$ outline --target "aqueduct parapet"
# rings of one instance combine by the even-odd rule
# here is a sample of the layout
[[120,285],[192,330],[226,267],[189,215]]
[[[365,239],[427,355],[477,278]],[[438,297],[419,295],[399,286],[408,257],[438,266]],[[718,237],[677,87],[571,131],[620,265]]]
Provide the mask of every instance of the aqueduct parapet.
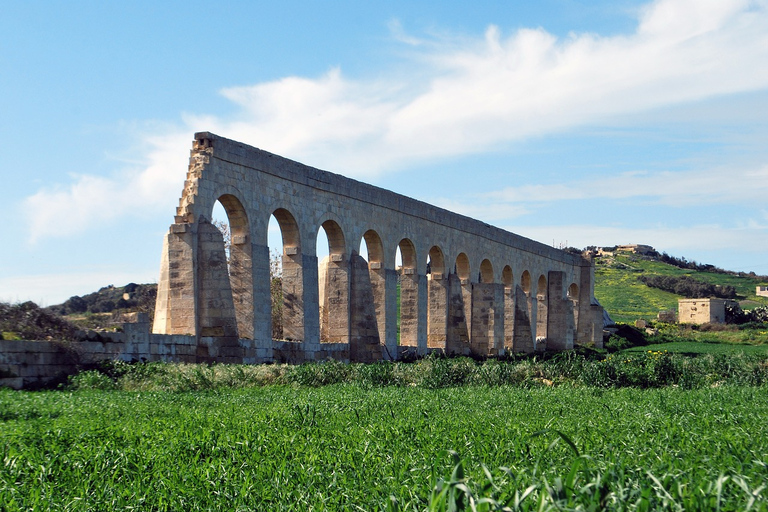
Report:
[[[602,343],[602,308],[593,300],[594,268],[591,261],[415,199],[318,169],[206,132],[195,134],[187,177],[175,218],[164,241],[153,332],[160,334],[189,334],[197,338],[197,361],[243,362],[319,360],[330,357],[358,362],[394,358],[405,349],[422,354],[433,348],[451,354],[498,355],[506,352],[571,349],[574,343]],[[270,261],[266,230],[273,214],[282,231],[283,340],[273,340],[271,324]],[[232,231],[228,265],[222,234],[210,221],[216,200],[226,209]],[[328,238],[328,257],[319,263],[316,251],[317,235],[322,226]],[[359,254],[361,240],[366,241],[367,259]]]

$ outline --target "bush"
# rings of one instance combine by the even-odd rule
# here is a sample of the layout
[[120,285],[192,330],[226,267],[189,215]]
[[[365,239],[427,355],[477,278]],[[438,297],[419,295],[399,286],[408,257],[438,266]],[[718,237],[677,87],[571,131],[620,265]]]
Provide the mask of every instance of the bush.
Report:
[[642,282],[648,286],[662,290],[689,298],[698,298],[715,297],[729,299],[736,299],[736,291],[735,287],[728,285],[723,286],[707,283],[694,279],[689,276],[644,275],[637,278]]

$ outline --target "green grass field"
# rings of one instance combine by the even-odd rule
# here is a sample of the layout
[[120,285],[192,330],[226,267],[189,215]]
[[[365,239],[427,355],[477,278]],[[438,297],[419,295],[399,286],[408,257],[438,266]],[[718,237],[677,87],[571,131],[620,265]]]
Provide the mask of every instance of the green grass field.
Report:
[[637,279],[642,275],[663,275],[680,276],[687,275],[697,280],[709,283],[734,286],[745,307],[768,303],[765,297],[756,297],[755,292],[756,285],[765,283],[752,278],[687,270],[656,261],[647,260],[634,255],[625,255],[619,254],[610,259],[606,258],[598,259],[595,270],[595,296],[616,322],[632,322],[640,318],[648,320],[655,319],[660,310],[677,309],[678,295],[648,287]]
[[[668,388],[651,390],[544,387],[530,389],[476,386],[435,389],[393,386],[369,389],[347,384],[315,388],[276,386],[221,392],[0,392],[0,445],[3,451],[0,472],[0,510],[445,510],[486,499],[477,510],[492,510],[495,502],[520,510],[724,510],[768,510],[765,487],[768,474],[768,395],[763,387],[733,386],[687,390]],[[457,472],[451,450],[463,461]]]

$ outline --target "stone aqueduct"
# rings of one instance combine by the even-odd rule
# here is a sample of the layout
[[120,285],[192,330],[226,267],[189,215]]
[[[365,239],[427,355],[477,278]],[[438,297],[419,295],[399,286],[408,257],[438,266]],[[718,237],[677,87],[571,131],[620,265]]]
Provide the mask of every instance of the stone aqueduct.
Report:
[[[589,260],[399,194],[307,166],[207,132],[195,134],[183,196],[164,242],[153,333],[195,336],[196,361],[244,362],[321,360],[330,357],[353,362],[397,358],[407,350],[421,355],[435,348],[449,354],[499,355],[505,353],[571,349],[574,343],[602,343],[602,309],[593,299],[594,267]],[[270,256],[267,241],[268,220],[274,214],[282,234],[283,340],[272,340],[270,286]],[[229,266],[221,232],[210,221],[216,200],[224,206],[230,222]],[[328,236],[329,256],[318,265],[315,243],[321,226]],[[364,239],[368,260],[357,253]],[[402,264],[396,268],[396,253],[399,246]]]

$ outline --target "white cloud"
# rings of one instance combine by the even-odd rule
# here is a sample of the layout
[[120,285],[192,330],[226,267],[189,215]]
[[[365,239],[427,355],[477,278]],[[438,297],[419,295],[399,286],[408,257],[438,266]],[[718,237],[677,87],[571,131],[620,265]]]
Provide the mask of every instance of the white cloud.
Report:
[[143,136],[143,147],[146,151],[144,168],[130,168],[106,177],[81,174],[71,176],[73,183],[66,186],[59,185],[43,188],[33,195],[26,198],[22,204],[23,215],[29,222],[29,241],[34,243],[43,238],[57,236],[62,237],[78,233],[95,226],[104,225],[116,219],[127,215],[142,216],[159,212],[173,206],[173,201],[180,195],[187,166],[187,156],[192,136],[188,133]]
[[[111,177],[75,176],[71,185],[45,188],[25,201],[32,239],[72,233],[132,212],[177,197],[182,185],[190,136],[193,131],[208,130],[318,167],[361,177],[405,167],[419,161],[480,152],[514,141],[666,106],[768,87],[768,4],[767,0],[725,2],[720,0],[657,0],[641,11],[636,33],[609,37],[577,33],[561,40],[541,29],[523,29],[507,35],[492,25],[480,39],[432,40],[424,46],[393,25],[393,37],[410,45],[415,57],[394,74],[373,80],[351,80],[335,68],[319,78],[289,77],[256,85],[224,88],[221,93],[239,108],[234,115],[225,117],[201,113],[185,114],[182,125],[163,136],[147,139],[146,168],[132,169]],[[570,191],[549,188],[548,192],[564,195]],[[530,194],[544,193],[531,188]]]
[[600,177],[546,185],[537,184],[511,187],[485,194],[478,198],[484,202],[483,208],[491,208],[488,201],[500,204],[514,203],[519,208],[521,203],[549,203],[568,200],[611,198],[624,199],[643,197],[653,199],[659,203],[672,206],[685,206],[693,204],[742,204],[749,201],[759,204],[768,194],[768,165],[757,168],[719,168],[671,172],[628,172],[613,176]]

